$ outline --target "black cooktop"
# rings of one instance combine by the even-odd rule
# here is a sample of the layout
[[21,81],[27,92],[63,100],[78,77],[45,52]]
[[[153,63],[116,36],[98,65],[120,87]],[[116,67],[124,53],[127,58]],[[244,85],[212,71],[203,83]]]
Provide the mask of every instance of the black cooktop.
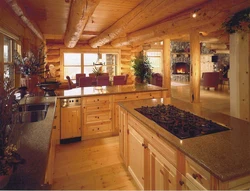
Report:
[[161,104],[163,105],[152,106],[154,107],[143,106],[139,108],[134,109],[139,112],[148,118],[154,121],[163,128],[165,129],[174,135],[181,139],[183,139],[200,136],[224,131],[229,130],[229,128],[227,128],[210,120],[203,118],[186,111],[179,109],[176,107],[172,105],[167,105]]

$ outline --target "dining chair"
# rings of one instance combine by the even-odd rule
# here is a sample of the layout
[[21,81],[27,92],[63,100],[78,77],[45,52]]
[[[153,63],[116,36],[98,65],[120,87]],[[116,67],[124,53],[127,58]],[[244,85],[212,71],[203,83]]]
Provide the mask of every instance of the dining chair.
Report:
[[109,76],[101,75],[102,76],[97,76],[97,80],[96,83],[97,81],[97,86],[109,86],[110,84],[109,80]]
[[66,76],[66,78],[68,82],[68,88],[71,89],[76,87],[76,86],[72,81],[69,76]]
[[93,78],[92,79],[92,85],[96,85],[96,74],[94,73],[89,73],[89,77]]
[[92,79],[93,81],[92,77],[80,77],[79,80],[79,87],[88,87],[92,86]]
[[76,74],[76,86],[79,86],[79,79],[82,77],[86,77],[86,74],[82,73],[78,73],[80,74]]
[[126,76],[124,75],[116,75],[118,76],[114,76],[113,79],[113,85],[125,85],[126,83],[125,79],[126,81]]

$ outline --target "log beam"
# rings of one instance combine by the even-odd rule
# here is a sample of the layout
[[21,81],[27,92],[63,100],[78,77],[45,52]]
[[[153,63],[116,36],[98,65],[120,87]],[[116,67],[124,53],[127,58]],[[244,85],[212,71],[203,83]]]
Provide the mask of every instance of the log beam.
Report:
[[20,18],[27,26],[40,40],[44,41],[44,38],[42,33],[35,23],[32,22],[26,15],[26,14],[21,8],[18,4],[16,0],[5,0],[7,4],[8,4],[18,17],[20,17]]
[[165,2],[167,1],[165,0],[160,0],[156,1],[148,0],[143,0],[141,4],[120,19],[110,27],[101,33],[101,34],[94,38],[89,41],[89,43],[92,48],[96,48],[98,46],[103,46],[103,45],[108,43],[118,37],[122,34],[125,33],[127,28],[138,24],[138,22],[142,22],[146,17],[146,16],[151,14],[154,8],[160,5]]
[[93,13],[98,4],[99,4],[100,0],[72,0],[71,3],[70,13],[68,22],[66,32],[65,31],[64,43],[66,47],[71,48],[75,47],[75,46],[80,38],[85,27],[89,19]]
[[[161,23],[129,34],[125,37],[117,39],[111,42],[112,46],[117,47],[123,46],[124,44],[129,45],[134,45],[132,44],[149,39],[159,37],[164,38],[168,38],[172,39],[174,36],[179,35],[189,34],[194,30],[199,32],[208,33],[219,30],[221,27],[221,23],[231,14],[235,12],[239,11],[245,6],[249,6],[249,0],[230,1],[230,3],[223,3],[216,0],[212,0],[202,5],[199,11],[198,15],[195,19],[191,17],[191,10],[178,14],[174,18],[166,20]],[[222,10],[230,10],[227,12]]]

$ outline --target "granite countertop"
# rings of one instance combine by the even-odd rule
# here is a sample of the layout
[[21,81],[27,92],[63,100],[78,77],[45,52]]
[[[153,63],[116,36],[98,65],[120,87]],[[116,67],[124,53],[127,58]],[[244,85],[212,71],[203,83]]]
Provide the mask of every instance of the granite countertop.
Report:
[[45,173],[47,165],[49,153],[50,140],[52,129],[52,125],[54,117],[56,97],[28,97],[25,101],[25,98],[20,101],[20,105],[26,102],[27,104],[42,103],[50,103],[45,119],[37,122],[18,124],[14,127],[15,134],[18,134],[16,142],[18,147],[18,151],[22,157],[26,160],[26,164],[20,164],[17,169],[12,175],[8,184],[5,189],[18,190],[16,189],[29,190],[29,189],[36,190],[49,189],[48,185],[43,185],[44,181]]
[[167,88],[163,88],[158,86],[156,86],[149,84],[135,84],[137,85],[131,84],[133,85],[125,85],[107,86],[103,86],[87,87],[83,87],[75,88],[68,90],[59,90],[55,91],[58,98],[67,97],[75,97],[90,96],[104,94],[108,94],[106,95],[112,94],[131,93],[140,92],[151,91],[168,90]]
[[[125,109],[149,129],[154,131],[161,135],[164,139],[204,168],[221,181],[228,181],[246,175],[250,175],[250,123],[221,113],[212,112],[206,109],[202,108],[200,104],[193,104],[172,98],[160,98],[162,99],[141,100],[118,103]],[[173,105],[181,109],[188,111],[205,118],[224,125],[230,128],[230,130],[207,135],[191,138],[181,140],[156,124],[155,122],[145,117],[134,109],[143,106],[152,106],[165,103]]]

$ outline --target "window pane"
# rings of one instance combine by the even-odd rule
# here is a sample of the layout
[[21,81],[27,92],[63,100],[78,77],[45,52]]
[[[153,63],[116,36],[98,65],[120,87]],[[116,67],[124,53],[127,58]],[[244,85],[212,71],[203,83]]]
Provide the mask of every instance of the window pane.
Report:
[[93,70],[94,66],[88,66],[84,67],[84,73],[87,75],[85,76],[89,76],[89,73],[93,73]]
[[12,45],[11,47],[12,43],[12,40],[10,38],[6,37],[4,37],[4,62],[6,63],[10,63],[12,61],[11,57],[12,57],[11,53]]
[[64,53],[64,64],[65,66],[69,65],[73,66],[71,65],[81,65],[81,53]]
[[81,67],[80,66],[78,67],[64,67],[64,78],[65,80],[67,75],[68,76],[73,80],[77,79],[75,77],[77,73],[81,73]]
[[[96,62],[98,57],[97,54],[98,53],[84,53],[84,65],[93,65],[93,62]],[[86,73],[85,70],[84,73]]]

